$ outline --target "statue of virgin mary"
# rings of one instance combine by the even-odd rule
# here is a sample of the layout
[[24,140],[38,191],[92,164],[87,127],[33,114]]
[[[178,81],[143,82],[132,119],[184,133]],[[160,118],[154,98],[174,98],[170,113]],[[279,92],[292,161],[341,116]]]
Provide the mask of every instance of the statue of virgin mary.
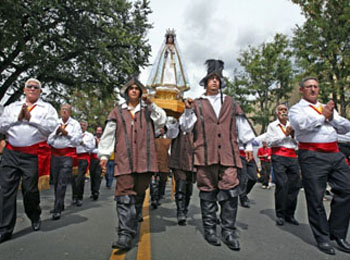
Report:
[[189,89],[189,82],[188,77],[186,73],[184,64],[176,39],[176,35],[174,29],[168,29],[165,35],[165,39],[158,53],[146,85],[147,88],[154,89],[156,90],[156,97],[167,99],[179,99],[182,95],[183,92]]

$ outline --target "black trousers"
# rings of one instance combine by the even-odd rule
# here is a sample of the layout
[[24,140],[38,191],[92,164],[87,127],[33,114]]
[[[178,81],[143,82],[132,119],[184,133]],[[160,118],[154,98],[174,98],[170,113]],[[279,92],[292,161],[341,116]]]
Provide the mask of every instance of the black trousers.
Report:
[[[345,239],[347,234],[350,218],[350,167],[346,164],[344,155],[340,152],[336,153],[326,153],[304,150],[300,150],[298,154],[303,179],[302,180],[307,202],[308,214],[309,222],[313,233],[317,242],[329,242],[330,236],[337,238],[341,238]],[[328,221],[323,203],[323,197],[325,192],[327,181],[331,187],[334,195],[332,200],[330,213]]]
[[55,200],[54,205],[54,213],[59,213],[63,210],[64,206],[64,201],[67,185],[72,175],[72,171],[73,159],[72,157],[62,156],[52,156],[51,159],[51,176],[53,180]]
[[90,165],[89,169],[90,173],[91,193],[93,195],[99,195],[100,186],[101,182],[101,174],[102,170],[99,164],[100,161],[96,159],[90,159]]
[[21,185],[25,212],[31,221],[37,221],[40,217],[41,212],[40,203],[40,196],[38,188],[38,160],[36,155],[26,154],[10,150],[5,148],[3,152],[3,155],[0,167],[0,232],[1,234],[13,232],[16,221],[16,199],[18,188],[21,179],[22,177],[22,187]]
[[272,163],[274,171],[275,181],[276,186],[275,191],[275,208],[276,216],[280,218],[293,217],[296,209],[297,203],[297,199],[301,184],[300,172],[297,158],[286,157],[277,155],[272,155]]
[[72,183],[73,199],[83,200],[81,199],[83,199],[85,180],[85,175],[88,165],[88,161],[86,160],[78,160],[78,173],[77,175],[73,175],[72,179]]
[[254,160],[249,161],[248,163],[246,159],[244,156],[240,156],[242,163],[243,168],[239,170],[238,173],[239,178],[240,182],[240,187],[242,191],[241,195],[240,193],[240,198],[243,199],[247,198],[247,196],[257,181],[257,168]]
[[261,161],[262,173],[263,180],[262,183],[263,185],[267,186],[269,185],[269,181],[271,169],[271,162],[269,162]]

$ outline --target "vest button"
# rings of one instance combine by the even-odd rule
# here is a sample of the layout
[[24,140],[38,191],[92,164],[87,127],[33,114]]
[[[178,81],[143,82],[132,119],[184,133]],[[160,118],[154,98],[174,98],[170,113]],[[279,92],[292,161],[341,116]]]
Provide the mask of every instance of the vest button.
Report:
[[217,126],[218,125],[221,123],[217,122]]
[[219,133],[218,135],[219,139],[221,137],[221,133]]
[[221,145],[218,145],[218,149],[221,149]]

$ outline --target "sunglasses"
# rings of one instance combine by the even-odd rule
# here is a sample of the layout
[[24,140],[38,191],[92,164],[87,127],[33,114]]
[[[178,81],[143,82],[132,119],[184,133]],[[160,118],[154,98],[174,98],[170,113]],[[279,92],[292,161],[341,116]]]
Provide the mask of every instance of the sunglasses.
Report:
[[26,88],[29,89],[36,89],[34,90],[40,89],[40,87],[36,85],[27,85]]

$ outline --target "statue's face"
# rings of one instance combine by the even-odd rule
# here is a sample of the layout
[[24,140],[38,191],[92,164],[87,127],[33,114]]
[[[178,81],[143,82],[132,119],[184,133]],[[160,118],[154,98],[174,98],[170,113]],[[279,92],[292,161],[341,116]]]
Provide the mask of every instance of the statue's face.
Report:
[[174,39],[172,35],[169,35],[167,39],[167,43],[169,44],[173,44],[174,43]]

